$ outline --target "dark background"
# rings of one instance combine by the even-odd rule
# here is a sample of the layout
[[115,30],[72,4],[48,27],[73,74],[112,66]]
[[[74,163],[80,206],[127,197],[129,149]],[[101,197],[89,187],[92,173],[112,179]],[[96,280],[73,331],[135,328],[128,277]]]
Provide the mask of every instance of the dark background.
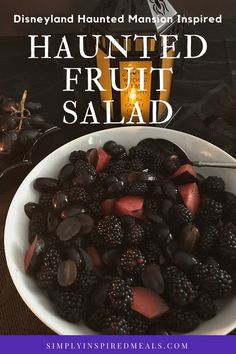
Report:
[[[13,25],[13,14],[22,14],[35,16],[46,15],[68,15],[72,13],[91,14],[94,8],[99,4],[99,0],[85,1],[68,0],[34,1],[25,0],[19,1],[11,0],[4,3],[4,11],[0,11],[0,63],[1,67],[0,74],[0,92],[15,99],[19,99],[23,91],[27,88],[29,95],[28,99],[41,101],[45,109],[45,118],[52,123],[62,126],[63,113],[62,108],[64,102],[68,99],[76,99],[70,93],[67,97],[63,91],[65,86],[63,66],[83,67],[87,63],[80,58],[76,60],[64,61],[29,60],[30,42],[26,35],[30,33],[55,33],[53,40],[53,46],[57,47],[57,33],[77,33],[83,30],[81,26],[76,24],[44,26],[44,25]],[[175,83],[173,95],[176,105],[180,106],[197,102],[218,82],[227,77],[227,83],[233,84],[229,75],[233,75],[234,71],[232,67],[234,58],[233,49],[233,42],[229,42],[236,32],[232,18],[236,17],[236,7],[235,0],[225,0],[222,7],[222,0],[202,0],[198,1],[180,0],[172,0],[171,2],[178,12],[191,16],[196,16],[202,14],[208,16],[216,16],[223,13],[224,24],[214,25],[186,26],[185,32],[202,34],[208,41],[208,52],[204,57],[197,60],[185,61],[183,70],[175,78]],[[77,96],[80,96],[79,109],[82,120],[87,107],[87,101],[98,99],[96,94],[83,95],[86,77],[81,80]],[[190,81],[197,84],[186,96],[186,85],[188,86]],[[204,85],[196,83],[198,78],[204,81]],[[75,127],[81,128],[77,123]],[[183,124],[184,130],[187,125]]]

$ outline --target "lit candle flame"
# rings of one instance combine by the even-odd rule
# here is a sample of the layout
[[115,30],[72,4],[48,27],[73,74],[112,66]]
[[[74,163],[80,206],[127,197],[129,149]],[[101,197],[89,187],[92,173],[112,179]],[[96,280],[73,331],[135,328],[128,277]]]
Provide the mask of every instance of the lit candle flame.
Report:
[[132,102],[136,101],[137,96],[136,91],[134,88],[132,88],[130,94],[130,98]]

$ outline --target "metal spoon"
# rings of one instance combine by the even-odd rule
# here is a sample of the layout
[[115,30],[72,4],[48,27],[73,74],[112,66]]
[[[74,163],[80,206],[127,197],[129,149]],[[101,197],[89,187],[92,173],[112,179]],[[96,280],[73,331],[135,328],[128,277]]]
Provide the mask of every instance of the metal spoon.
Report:
[[168,154],[169,155],[177,155],[183,164],[187,163],[193,166],[200,167],[208,167],[223,168],[236,169],[236,162],[217,162],[195,161],[191,161],[184,150],[174,143],[168,140],[164,139],[153,139],[149,138],[151,139],[146,139],[140,142],[140,145],[144,144],[149,147],[153,150],[160,150]]

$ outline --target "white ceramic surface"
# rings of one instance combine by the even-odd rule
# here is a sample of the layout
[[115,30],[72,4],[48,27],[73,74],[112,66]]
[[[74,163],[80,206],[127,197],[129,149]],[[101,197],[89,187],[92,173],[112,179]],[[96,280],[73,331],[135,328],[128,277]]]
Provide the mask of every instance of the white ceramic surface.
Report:
[[[7,262],[12,279],[20,295],[27,305],[38,318],[58,334],[72,335],[83,334],[94,334],[86,326],[79,324],[72,324],[60,319],[55,312],[51,303],[46,297],[38,288],[35,282],[28,276],[24,273],[24,255],[29,245],[27,240],[28,220],[24,213],[24,204],[30,201],[37,201],[38,195],[33,188],[32,185],[35,178],[44,176],[53,177],[57,177],[59,169],[68,161],[69,154],[74,150],[82,149],[86,150],[93,147],[100,147],[108,140],[114,140],[128,148],[136,144],[144,138],[166,138],[176,143],[186,151],[192,160],[231,162],[235,161],[232,157],[220,149],[209,143],[203,140],[187,134],[171,130],[148,127],[125,127],[106,130],[87,135],[74,140],[58,149],[43,160],[35,167],[25,179],[19,188],[11,204],[6,221],[5,232],[5,250]],[[219,302],[220,310],[217,316],[213,319],[203,323],[194,331],[190,334],[226,334],[236,327],[236,297]],[[225,179],[227,190],[236,193],[236,170],[218,169],[201,168],[200,171],[203,175],[216,175],[221,176]]]

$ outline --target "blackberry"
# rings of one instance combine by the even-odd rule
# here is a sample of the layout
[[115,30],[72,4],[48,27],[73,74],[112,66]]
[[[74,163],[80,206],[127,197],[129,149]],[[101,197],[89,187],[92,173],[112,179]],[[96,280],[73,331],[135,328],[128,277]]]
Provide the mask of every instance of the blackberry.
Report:
[[47,250],[44,255],[42,264],[44,265],[42,266],[46,266],[57,270],[58,266],[61,261],[61,258],[59,250],[56,248],[50,247],[52,248],[47,249]]
[[90,328],[93,330],[98,331],[102,331],[103,325],[103,324],[108,316],[112,316],[110,315],[114,314],[114,310],[110,309],[107,304],[103,304],[98,307],[88,306],[87,311],[85,315],[85,324]]
[[48,249],[53,248],[59,249],[61,245],[60,239],[55,235],[51,235],[49,236],[44,239],[46,244],[46,246]]
[[[223,228],[222,229],[225,230],[229,230],[235,233],[236,233],[236,227],[232,222],[228,222],[225,224],[223,224]],[[221,231],[221,227],[220,230]]]
[[161,200],[159,199],[160,200],[152,198],[150,199],[145,200],[144,204],[144,208],[146,211],[151,213],[155,215],[160,213],[160,208]]
[[225,187],[225,183],[223,179],[219,177],[213,176],[209,176],[203,181],[202,186],[204,192],[208,195],[213,197],[218,193],[224,192]]
[[87,161],[85,160],[87,160],[86,157],[86,152],[81,150],[77,150],[79,151],[74,151],[70,154],[69,161],[74,164],[79,160]]
[[143,251],[148,265],[149,264],[160,264],[161,251],[159,245],[152,241],[151,241],[144,245],[144,249]]
[[92,199],[96,202],[100,202],[105,199],[105,190],[102,186],[98,185],[94,187],[91,191]]
[[29,225],[29,242],[32,243],[36,236],[42,237],[43,238],[48,234],[47,223],[47,217],[45,213],[41,212],[35,212],[30,220]]
[[71,188],[66,191],[68,196],[69,201],[72,202],[78,202],[88,204],[91,202],[91,197],[87,191],[82,187],[78,187],[76,186]]
[[223,205],[215,200],[213,199],[207,198],[206,197],[201,204],[198,216],[198,219],[201,225],[216,225],[219,220],[221,219],[223,211]]
[[201,293],[197,298],[195,303],[193,305],[193,309],[194,309],[201,320],[209,320],[217,315],[217,308],[215,304],[208,294],[205,293]]
[[194,281],[200,285],[202,289],[208,293],[211,297],[211,298],[215,299],[224,297],[230,293],[232,289],[232,279],[230,275],[225,271],[218,268],[217,266],[199,264],[195,266],[193,274]]
[[161,170],[165,159],[165,157],[164,155],[160,153],[156,153],[153,160],[149,160],[148,164],[147,166],[150,172],[156,173],[160,173]]
[[122,226],[120,220],[115,216],[106,216],[106,217],[98,222],[96,230],[97,232],[98,237],[106,246],[111,247],[116,247],[121,245],[124,237]]
[[80,321],[82,318],[84,314],[85,308],[85,299],[82,294],[79,294],[72,291],[66,291],[60,293],[55,297],[55,301],[54,303],[56,311],[58,312],[61,317],[70,322],[76,323]]
[[223,202],[223,214],[225,219],[234,223],[235,223],[236,217],[236,197],[234,194],[227,192],[224,193]]
[[217,240],[217,251],[219,255],[221,258],[225,258],[229,261],[233,261],[236,260],[236,234],[234,230],[228,227],[227,229],[227,227],[223,229],[222,230]]
[[111,283],[108,292],[108,297],[111,304],[114,308],[119,310],[123,310],[131,308],[133,301],[133,292],[132,288],[128,285],[126,281],[121,279],[114,279]]
[[119,315],[114,315],[107,317],[104,322],[102,333],[104,334],[123,335],[129,335],[130,333],[130,331],[128,323],[124,318]]
[[130,245],[134,245],[132,246],[138,245],[143,241],[144,237],[144,231],[141,225],[137,224],[133,224],[126,228],[125,237],[126,242]]
[[169,312],[162,317],[162,321],[165,326],[170,330],[175,331],[181,333],[187,333],[192,331],[198,326],[200,322],[198,317],[196,313],[193,311],[184,309],[176,308],[172,308]]
[[214,259],[216,258],[210,257],[208,259],[207,257],[205,264],[208,265],[213,265],[219,268],[220,268],[220,264],[218,263],[219,262]]
[[74,186],[73,179],[69,179],[65,181],[66,182],[61,183],[61,189],[66,192],[67,192],[73,188]]
[[150,161],[153,161],[155,158],[155,153],[149,149],[146,149],[140,146],[135,146],[137,147],[132,147],[129,151],[129,158],[132,159],[136,159],[141,160],[144,164],[145,169]]
[[129,161],[127,165],[127,169],[134,171],[138,171],[140,172],[144,170],[144,165],[142,161],[143,160],[137,159],[133,159]]
[[85,295],[89,294],[94,288],[98,283],[98,277],[94,271],[87,271],[85,270],[80,273],[78,278],[76,282],[76,286],[79,292]]
[[49,290],[54,290],[56,286],[57,276],[57,271],[56,271],[45,266],[42,266],[40,270],[36,275],[36,277],[39,287],[45,289]]
[[177,307],[182,307],[191,303],[195,300],[197,294],[195,289],[193,285],[184,273],[174,266],[171,266],[163,270],[162,273],[165,284],[165,290],[168,297],[174,305],[179,306]]
[[207,226],[209,227],[205,227],[202,232],[199,239],[199,246],[200,250],[207,254],[211,253],[215,244],[217,238],[219,234],[218,230],[213,226]]
[[146,194],[148,190],[148,188],[147,183],[143,182],[133,182],[135,183],[130,183],[126,184],[125,189],[125,193],[128,195],[138,196],[142,196]]
[[122,253],[120,262],[121,268],[121,269],[129,274],[138,274],[142,272],[145,268],[146,260],[143,253],[138,249],[132,248],[126,250]]
[[236,226],[231,222],[226,222],[228,223],[223,223],[219,228],[219,232],[222,233],[224,233],[225,230],[230,231],[234,233],[236,233]]
[[39,271],[36,276],[39,286],[43,288],[50,289],[54,288],[57,281],[57,275],[58,267],[61,262],[61,257],[59,252],[56,248],[52,247],[46,251],[43,257],[42,261],[42,265]]
[[[149,183],[148,184],[148,194],[151,198],[155,198],[156,200],[160,200],[160,205],[163,195],[162,183],[160,181],[156,181],[156,180]],[[159,179],[159,176],[156,175],[158,174],[154,174],[149,172],[147,173],[151,176],[154,176]]]
[[53,198],[53,194],[49,193],[45,193],[41,194],[41,195],[39,199],[39,205],[45,210],[49,210],[53,208],[52,200]]
[[85,171],[89,174],[93,176],[97,175],[96,174],[96,170],[94,166],[90,163],[88,161],[78,160],[77,160],[75,164],[75,173],[77,176],[81,174],[80,173]]
[[147,319],[145,317],[134,311],[130,310],[129,312],[128,310],[125,316],[130,328],[130,334],[133,335],[142,335],[147,333],[149,327],[149,323]]
[[107,168],[108,173],[112,175],[116,175],[119,172],[124,171],[122,170],[126,169],[127,165],[127,161],[125,160],[117,160],[119,161],[110,162]]
[[102,184],[104,184],[109,175],[107,175],[109,174],[105,172],[101,172],[97,174],[97,178],[99,183]]
[[156,224],[153,222],[149,220],[145,220],[142,224],[142,226],[144,230],[145,238],[147,241],[152,239],[154,237],[157,230],[156,228]]
[[184,205],[180,204],[175,204],[170,210],[168,216],[169,219],[171,224],[177,227],[182,227],[187,224],[192,223],[193,219],[193,215],[192,214]]
[[104,209],[102,205],[100,205],[102,204],[98,202],[94,202],[90,204],[89,203],[88,212],[92,217],[96,219],[100,219],[104,217]]
[[127,282],[126,283],[132,287],[135,286],[137,279],[136,280],[135,276],[125,275],[123,275],[123,279]]

